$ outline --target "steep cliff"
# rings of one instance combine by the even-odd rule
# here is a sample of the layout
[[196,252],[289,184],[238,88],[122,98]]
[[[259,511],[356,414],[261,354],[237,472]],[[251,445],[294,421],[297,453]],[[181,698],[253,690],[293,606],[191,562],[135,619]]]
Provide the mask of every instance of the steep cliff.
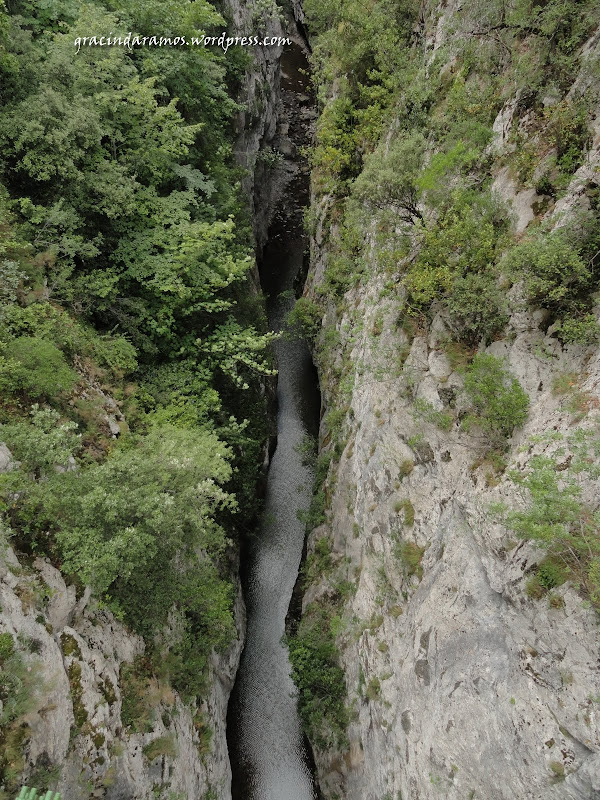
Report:
[[[599,32],[589,4],[449,3],[439,4],[372,4],[368,23],[361,3],[345,8],[305,3],[313,27],[322,106],[313,171],[312,264],[299,321],[313,338],[325,404],[320,436],[320,474],[311,521],[302,620],[296,646],[305,648],[296,668],[304,719],[312,741],[324,796],[349,800],[414,800],[439,797],[495,800],[600,797],[600,720],[598,709],[597,485],[600,385],[598,338],[597,207],[600,131],[598,96]],[[572,253],[580,253],[587,270],[584,288],[578,284]],[[326,694],[310,671],[311,662],[332,679]],[[559,257],[548,252],[557,241],[570,242]],[[337,645],[341,676],[331,655],[331,643]]]

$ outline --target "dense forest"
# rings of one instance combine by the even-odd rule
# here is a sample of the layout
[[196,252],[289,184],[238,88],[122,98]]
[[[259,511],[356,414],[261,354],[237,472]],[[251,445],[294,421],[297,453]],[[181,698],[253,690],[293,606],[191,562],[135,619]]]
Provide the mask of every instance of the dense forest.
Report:
[[[262,377],[272,373],[262,304],[252,284],[253,248],[251,227],[232,155],[234,98],[248,58],[238,50],[225,57],[215,49],[89,47],[75,53],[74,36],[135,31],[146,35],[220,30],[225,21],[209,2],[112,1],[83,4],[69,0],[0,2],[0,390],[0,438],[8,446],[16,467],[0,477],[4,535],[26,560],[46,556],[82,589],[89,584],[97,601],[152,643],[149,669],[159,670],[183,695],[193,697],[202,690],[209,652],[228,643],[233,635],[230,545],[257,512],[255,485],[267,429]],[[169,620],[168,638],[157,637]]]

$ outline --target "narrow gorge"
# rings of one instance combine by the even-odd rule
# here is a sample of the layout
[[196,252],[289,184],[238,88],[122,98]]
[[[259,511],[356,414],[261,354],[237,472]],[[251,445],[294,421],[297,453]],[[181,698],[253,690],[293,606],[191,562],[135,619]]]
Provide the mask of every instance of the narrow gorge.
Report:
[[295,287],[304,276],[308,242],[303,229],[303,214],[309,199],[309,177],[306,159],[300,154],[311,142],[313,116],[308,77],[308,62],[302,47],[294,42],[281,56],[281,135],[274,141],[280,158],[276,179],[280,184],[278,206],[270,226],[259,268],[262,290],[266,295],[269,326],[284,336],[274,343],[277,369],[277,429],[275,449],[269,465],[262,523],[242,549],[244,594],[247,616],[246,641],[230,705],[228,725],[233,774],[232,800],[312,800],[316,797],[310,763],[296,706],[295,689],[291,676],[287,650],[283,642],[285,623],[304,547],[305,523],[301,514],[308,511],[314,474],[303,459],[302,446],[308,437],[317,437],[320,406],[317,378],[306,343],[285,326],[287,317],[293,308]]
[[[57,792],[66,800],[600,800],[600,109],[600,11],[596,0],[168,0],[0,0],[0,800],[13,800],[24,785]],[[80,46],[74,40],[107,32],[185,38],[188,46]],[[253,35],[275,37],[274,45],[222,47],[218,40]]]

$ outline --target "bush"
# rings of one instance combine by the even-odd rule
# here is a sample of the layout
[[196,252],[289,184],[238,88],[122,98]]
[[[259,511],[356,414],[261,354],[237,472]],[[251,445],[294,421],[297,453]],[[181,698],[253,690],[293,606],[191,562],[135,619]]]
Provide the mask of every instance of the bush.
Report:
[[414,468],[414,463],[411,459],[406,459],[401,462],[399,469],[399,476],[401,481],[404,477],[408,477],[412,472]]
[[583,101],[576,104],[564,100],[556,105],[549,108],[546,113],[549,121],[549,131],[551,140],[557,149],[557,166],[564,175],[572,175],[583,162],[585,149],[590,142],[591,138],[588,126],[588,111]]
[[515,471],[510,473],[511,479],[527,491],[529,503],[524,510],[508,511],[505,518],[507,525],[522,537],[533,541],[548,551],[548,556],[540,563],[536,572],[527,585],[527,594],[537,597],[570,579],[575,579],[596,608],[600,608],[600,544],[598,515],[581,499],[581,486],[577,476],[587,471],[593,478],[597,477],[597,441],[593,442],[593,451],[585,443],[571,441],[572,454],[566,471],[557,471],[557,463],[549,456],[535,456],[530,460],[527,474]]
[[421,307],[450,292],[455,279],[471,274],[485,273],[495,262],[497,249],[501,241],[501,235],[507,228],[506,214],[494,197],[489,194],[464,190],[456,190],[443,203],[435,223],[424,231],[422,245],[418,255],[406,278],[406,284],[411,301]]
[[469,274],[457,278],[448,292],[446,302],[453,324],[458,324],[459,333],[457,337],[467,344],[476,345],[481,341],[488,342],[500,333],[509,320],[507,294],[499,286],[495,274],[490,272]]
[[313,552],[307,556],[303,569],[306,586],[312,584],[319,578],[331,572],[333,566],[331,541],[327,536],[323,536],[316,541]]
[[426,421],[436,425],[437,427],[446,432],[450,431],[454,423],[454,418],[451,413],[436,410],[432,404],[421,398],[417,398],[413,404],[415,414]]
[[4,363],[0,363],[0,388],[12,394],[23,392],[31,398],[53,398],[57,395],[70,391],[78,379],[77,373],[68,366],[62,353],[54,344],[35,337],[23,337],[12,340],[4,345],[2,354]]
[[396,555],[401,561],[408,576],[416,575],[420,581],[423,575],[423,569],[421,565],[422,558],[425,551],[425,547],[419,547],[416,543],[404,541],[397,546]]
[[173,735],[167,735],[153,740],[142,748],[143,754],[150,762],[159,757],[166,757],[175,758],[177,755],[177,750],[174,737]]
[[0,663],[2,664],[13,655],[15,651],[14,640],[12,634],[7,632],[0,634]]
[[557,327],[557,334],[559,339],[566,344],[573,343],[585,345],[590,345],[595,344],[600,336],[600,327],[594,314],[589,313],[579,318],[567,318],[562,320]]
[[510,373],[501,360],[490,354],[477,354],[468,370],[465,380],[465,388],[474,406],[477,416],[477,422],[494,437],[509,437],[513,430],[524,423],[529,409],[529,398],[515,377]]
[[544,588],[548,590],[561,585],[566,581],[567,577],[563,566],[551,559],[546,559],[538,565],[537,574],[540,582]]
[[60,422],[60,413],[48,408],[41,408],[36,403],[30,410],[31,423],[19,422],[0,426],[0,436],[6,443],[25,471],[35,473],[38,477],[58,466],[66,467],[70,457],[81,448],[80,436],[75,433],[76,423],[70,422]]
[[549,234],[536,236],[513,247],[507,254],[503,263],[513,277],[523,279],[526,292],[529,300],[558,314],[569,311],[571,305],[590,285],[592,278],[590,270],[562,229]]
[[394,505],[394,511],[397,513],[404,512],[404,524],[407,526],[413,526],[415,517],[415,512],[414,507],[412,503],[409,499],[403,499],[405,500],[397,501]]
[[236,633],[232,615],[232,585],[220,576],[221,560],[228,543],[223,529],[214,519],[235,509],[233,498],[219,487],[231,478],[230,451],[214,434],[198,429],[181,430],[168,425],[153,429],[146,437],[124,443],[110,455],[105,463],[62,474],[51,473],[40,483],[30,483],[10,505],[12,527],[32,549],[44,549],[60,559],[63,571],[87,585],[125,621],[144,636],[151,637],[170,620],[178,631],[165,663],[175,687],[190,695],[200,691],[211,649],[225,647]]
[[377,151],[366,158],[363,171],[353,184],[353,194],[360,201],[369,207],[384,211],[394,211],[399,220],[412,225],[423,219],[419,206],[419,194],[417,186],[417,179],[423,162],[425,147],[425,140],[421,132],[395,138],[389,146],[387,141],[380,146]]
[[21,652],[16,649],[11,633],[2,633],[0,639],[0,785],[10,793],[18,791],[18,780],[24,767],[25,740],[28,735],[28,725],[29,715],[37,708],[43,692],[38,665],[26,661]]
[[305,732],[313,745],[323,748],[329,745],[341,744],[345,738],[345,731],[348,720],[345,704],[346,692],[344,672],[338,662],[338,653],[331,627],[327,608],[321,607],[317,608],[313,605],[306,612],[299,626],[297,634],[288,640],[293,679],[299,691],[299,712]]
[[308,342],[313,343],[321,328],[321,324],[323,313],[320,307],[313,301],[305,297],[300,297],[296,302],[292,310],[287,317],[287,325],[291,328],[295,328],[299,330],[301,334]]

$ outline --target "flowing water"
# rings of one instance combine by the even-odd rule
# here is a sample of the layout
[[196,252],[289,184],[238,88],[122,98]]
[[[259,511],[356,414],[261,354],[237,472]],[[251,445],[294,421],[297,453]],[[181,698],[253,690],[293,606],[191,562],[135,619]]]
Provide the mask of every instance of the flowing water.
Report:
[[[315,434],[318,423],[319,399],[316,375],[305,341],[283,338],[275,343],[278,374],[277,444],[268,472],[264,512],[259,529],[248,543],[242,577],[247,609],[247,631],[246,642],[229,709],[228,734],[233,776],[232,793],[234,800],[313,800],[317,797],[309,757],[297,712],[295,687],[291,679],[288,652],[281,640],[285,632],[285,622],[303,551],[305,525],[297,518],[297,511],[308,508],[313,477],[297,450],[307,434]],[[294,281],[301,274],[306,243],[302,228],[301,206],[308,198],[308,179],[305,169],[300,169],[283,198],[281,211],[271,228],[260,271],[263,290],[268,297],[267,309],[270,324],[274,330],[281,330],[285,317],[294,305],[293,293]],[[294,103],[304,90],[304,84],[295,62],[282,63],[284,100]]]

